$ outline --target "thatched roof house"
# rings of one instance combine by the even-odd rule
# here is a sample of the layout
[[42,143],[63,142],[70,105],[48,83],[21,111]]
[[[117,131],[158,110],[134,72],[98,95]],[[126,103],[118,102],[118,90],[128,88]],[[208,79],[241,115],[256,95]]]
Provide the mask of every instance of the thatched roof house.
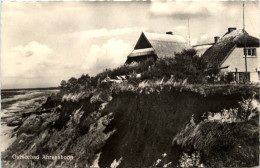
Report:
[[228,32],[221,38],[202,55],[202,58],[208,62],[209,66],[213,67],[217,66],[221,66],[223,63],[232,52],[235,48],[252,47],[259,47],[259,39],[249,35],[247,32],[243,32],[243,30],[235,30],[229,33]]
[[[259,54],[259,45],[260,47],[259,39],[250,35],[244,30],[236,30],[236,28],[229,28],[227,33],[222,37],[217,40],[210,48],[208,48],[202,56],[202,60],[203,59],[208,62],[209,69],[213,67],[225,68],[224,71],[240,73],[239,75],[242,77],[246,70],[245,65],[247,63],[247,71],[248,71],[251,81],[258,81],[258,77],[257,72],[258,74],[260,69]],[[245,58],[244,54],[248,55],[247,56],[247,62],[245,63]]]
[[182,51],[184,48],[188,48],[184,38],[180,36],[176,35],[173,35],[172,32],[168,32],[165,34],[152,33],[142,32],[135,46],[133,51],[128,55],[126,63],[130,63],[134,61],[140,61],[149,58],[153,58],[156,60],[157,58],[168,57],[173,57],[174,53]]

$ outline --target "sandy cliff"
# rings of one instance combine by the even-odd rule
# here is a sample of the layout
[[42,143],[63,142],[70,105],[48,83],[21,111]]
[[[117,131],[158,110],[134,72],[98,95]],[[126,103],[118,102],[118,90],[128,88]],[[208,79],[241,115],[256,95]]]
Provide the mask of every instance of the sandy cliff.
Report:
[[[150,92],[144,91],[126,91],[108,92],[106,96],[91,94],[75,101],[65,99],[49,113],[37,114],[30,115],[16,131],[17,140],[2,154],[2,167],[87,167],[96,166],[105,167],[116,166],[121,167],[132,166],[167,166],[171,167],[200,165],[213,167],[218,166],[253,166],[258,165],[258,137],[258,110],[252,106],[251,100],[258,97],[257,88],[246,89],[235,92],[225,90],[204,95],[199,92],[172,87],[164,87]],[[231,120],[212,119],[208,113],[209,111],[213,117],[219,115],[231,118],[229,111],[225,115],[223,109],[236,109]],[[13,155],[34,156],[39,155],[39,159],[12,159]],[[246,98],[248,107],[242,103]],[[47,159],[42,156],[57,156]],[[214,151],[213,155],[208,154]]]

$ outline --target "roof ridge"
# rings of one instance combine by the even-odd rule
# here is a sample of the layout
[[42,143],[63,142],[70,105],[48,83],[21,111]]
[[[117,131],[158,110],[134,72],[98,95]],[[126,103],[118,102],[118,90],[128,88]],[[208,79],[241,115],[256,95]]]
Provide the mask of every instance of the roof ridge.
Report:
[[162,40],[148,40],[151,41],[160,41],[164,42],[177,43],[185,43],[187,42],[182,42],[174,41]]
[[156,41],[169,42],[182,43],[186,43],[186,40],[182,36],[174,34],[170,35],[171,34],[154,33],[146,32],[142,32],[149,42],[150,41]]

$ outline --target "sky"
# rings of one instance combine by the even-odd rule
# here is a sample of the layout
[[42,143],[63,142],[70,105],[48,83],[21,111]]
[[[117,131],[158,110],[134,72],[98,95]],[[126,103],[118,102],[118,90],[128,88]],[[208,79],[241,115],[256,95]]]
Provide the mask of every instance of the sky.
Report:
[[[72,77],[79,77],[83,74],[88,74],[92,76],[102,71],[107,68],[115,68],[124,64],[128,55],[133,49],[142,31],[160,33],[171,31],[175,34],[184,37],[188,42],[188,17],[190,26],[190,37],[191,45],[210,43],[214,41],[214,36],[223,36],[228,27],[236,27],[242,30],[242,2],[203,2],[199,1],[181,2],[178,1],[174,2],[2,2],[1,19],[1,89],[45,87],[59,86],[61,80],[67,80]],[[259,38],[259,2],[245,2],[245,28],[248,33]]]

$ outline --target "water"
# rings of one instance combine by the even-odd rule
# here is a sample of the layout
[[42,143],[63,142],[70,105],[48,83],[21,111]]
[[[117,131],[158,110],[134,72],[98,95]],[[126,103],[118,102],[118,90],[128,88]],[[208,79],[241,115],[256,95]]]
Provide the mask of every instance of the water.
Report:
[[11,127],[7,126],[7,122],[9,121],[16,120],[20,120],[21,118],[22,113],[24,113],[34,111],[35,111],[42,106],[40,105],[45,102],[48,96],[49,96],[58,92],[58,90],[18,90],[14,91],[1,91],[1,151],[4,151],[15,139],[15,134],[14,129],[17,127]]

